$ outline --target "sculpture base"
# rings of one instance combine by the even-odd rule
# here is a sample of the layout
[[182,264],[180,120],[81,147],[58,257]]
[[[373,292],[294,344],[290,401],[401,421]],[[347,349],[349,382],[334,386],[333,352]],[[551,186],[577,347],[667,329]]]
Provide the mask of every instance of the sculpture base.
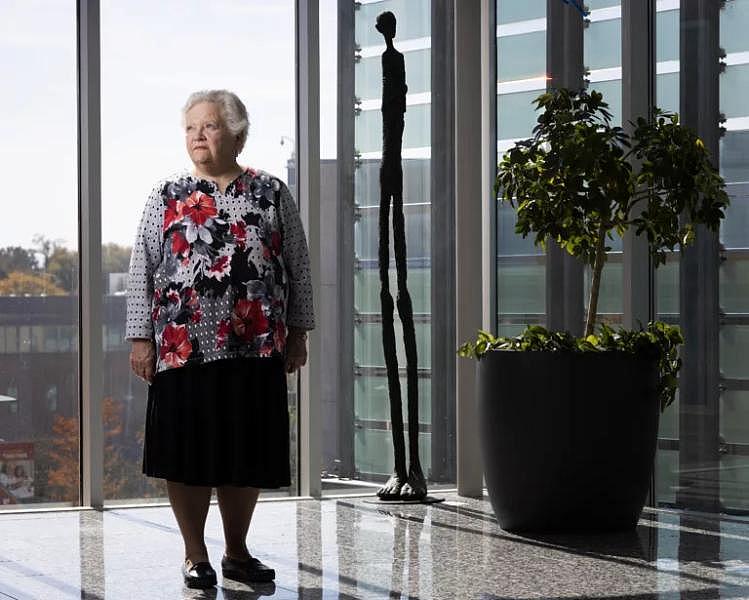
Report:
[[433,504],[443,502],[446,498],[439,498],[427,495],[426,497],[420,499],[412,498],[414,499],[404,498],[402,499],[384,500],[378,498],[374,499],[367,499],[363,501],[368,504],[387,505],[396,505],[419,504]]

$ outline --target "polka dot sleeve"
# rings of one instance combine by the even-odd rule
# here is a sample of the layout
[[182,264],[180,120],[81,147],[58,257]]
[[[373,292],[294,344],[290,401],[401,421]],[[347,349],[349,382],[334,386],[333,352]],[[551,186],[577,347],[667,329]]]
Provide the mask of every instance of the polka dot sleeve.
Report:
[[126,339],[153,338],[153,328],[151,320],[151,299],[153,295],[153,275],[161,261],[163,214],[162,200],[159,185],[152,190],[147,202],[137,232],[131,255],[128,277],[127,298]]
[[307,330],[314,329],[315,325],[308,247],[303,227],[295,201],[286,185],[282,185],[280,196],[280,213],[282,233],[282,253],[287,273],[289,284],[286,325],[292,327]]

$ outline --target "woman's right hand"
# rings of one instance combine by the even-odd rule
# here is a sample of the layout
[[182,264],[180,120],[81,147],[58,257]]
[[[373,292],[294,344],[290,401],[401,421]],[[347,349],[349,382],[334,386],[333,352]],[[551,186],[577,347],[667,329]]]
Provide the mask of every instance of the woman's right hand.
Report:
[[155,365],[156,361],[155,346],[152,340],[146,339],[132,340],[130,359],[130,365],[133,372],[139,377],[149,384],[152,383],[155,372]]

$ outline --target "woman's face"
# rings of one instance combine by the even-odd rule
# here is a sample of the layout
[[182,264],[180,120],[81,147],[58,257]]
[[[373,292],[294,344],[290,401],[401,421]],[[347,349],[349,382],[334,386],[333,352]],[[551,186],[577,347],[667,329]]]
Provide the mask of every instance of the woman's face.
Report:
[[237,139],[227,128],[221,116],[218,106],[211,102],[202,102],[193,106],[185,115],[186,148],[191,159],[195,166],[215,169],[233,166],[236,157]]

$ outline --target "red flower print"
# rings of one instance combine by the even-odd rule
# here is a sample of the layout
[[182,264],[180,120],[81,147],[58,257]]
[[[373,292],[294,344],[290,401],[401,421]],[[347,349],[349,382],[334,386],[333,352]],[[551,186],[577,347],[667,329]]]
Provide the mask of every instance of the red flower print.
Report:
[[244,341],[251,341],[259,334],[266,332],[268,328],[268,321],[263,312],[261,302],[258,300],[239,299],[234,307],[231,317],[232,326],[235,333]]
[[181,306],[181,300],[180,295],[178,290],[173,288],[169,288],[166,293],[166,298],[168,303],[172,304],[176,304],[177,306]]
[[201,321],[202,317],[202,310],[199,309],[192,313],[191,318],[191,322],[194,323],[198,323]]
[[176,325],[170,322],[164,330],[160,350],[160,358],[168,367],[173,368],[183,366],[192,351],[192,347],[190,342],[187,337],[187,329],[186,325]]
[[219,281],[222,280],[225,275],[229,273],[230,269],[230,256],[221,256],[216,262],[209,267],[207,274],[207,276],[211,277]]
[[283,353],[285,345],[286,334],[286,330],[285,325],[283,321],[279,319],[276,323],[273,339],[275,348],[279,353]]
[[208,219],[216,216],[217,214],[215,203],[212,197],[196,190],[188,197],[184,204],[182,211],[184,215],[189,218],[195,225],[199,227],[205,224]]
[[245,246],[247,233],[246,224],[243,220],[239,220],[235,223],[231,224],[230,229],[231,234],[234,236],[236,245],[241,249],[244,249]]
[[199,309],[199,297],[197,291],[193,288],[188,286],[182,289],[182,295],[184,304],[191,310],[195,310]]
[[273,231],[271,238],[271,247],[275,255],[279,255],[281,251],[281,236],[279,231]]
[[190,246],[185,237],[181,232],[177,231],[172,234],[172,240],[171,247],[172,253],[185,260],[187,259],[187,256],[190,249]]
[[183,218],[183,203],[177,199],[169,199],[167,202],[167,207],[164,214],[164,218],[163,231],[167,231],[173,224],[179,221]]
[[222,319],[219,323],[216,338],[216,349],[221,349],[225,344],[226,340],[228,336],[231,331],[231,323],[230,319]]

